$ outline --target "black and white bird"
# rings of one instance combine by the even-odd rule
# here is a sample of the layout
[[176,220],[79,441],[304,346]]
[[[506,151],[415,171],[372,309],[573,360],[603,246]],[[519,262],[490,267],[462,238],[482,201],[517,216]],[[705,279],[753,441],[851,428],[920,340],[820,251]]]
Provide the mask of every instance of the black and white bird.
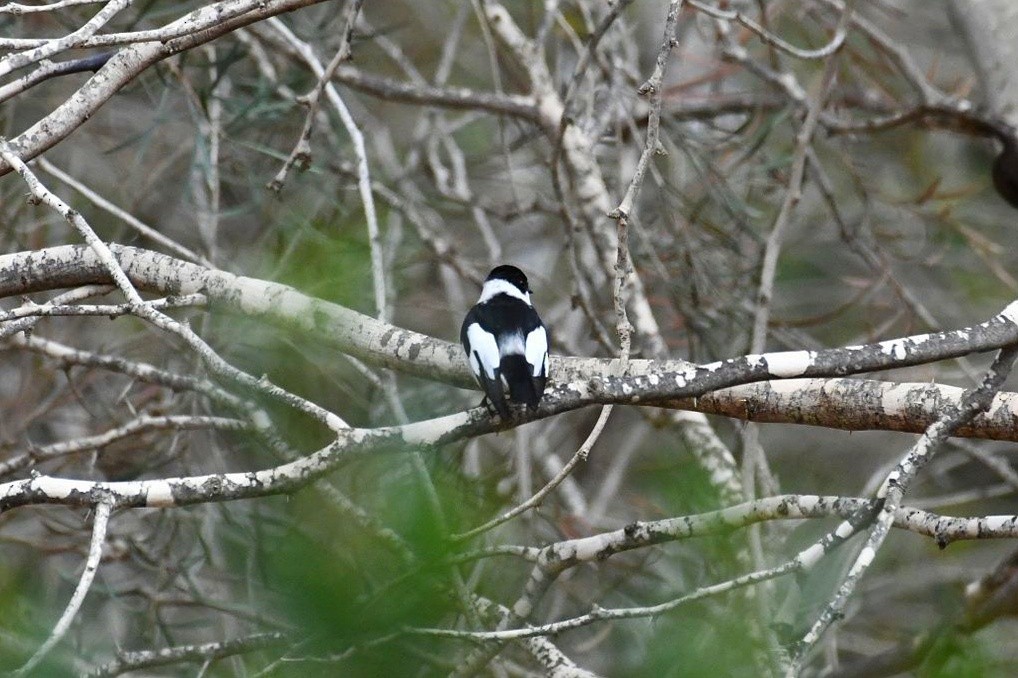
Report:
[[536,409],[544,391],[548,372],[548,334],[530,299],[530,290],[526,276],[520,269],[510,265],[501,265],[492,270],[484,283],[478,302],[467,314],[461,327],[461,339],[473,373],[496,412],[505,420],[510,417],[510,409],[506,399],[523,404],[532,410]]

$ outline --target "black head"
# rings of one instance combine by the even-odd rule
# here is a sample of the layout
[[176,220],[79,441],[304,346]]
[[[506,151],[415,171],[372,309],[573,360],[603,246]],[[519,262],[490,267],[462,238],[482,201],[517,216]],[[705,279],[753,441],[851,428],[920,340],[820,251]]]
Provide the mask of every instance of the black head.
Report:
[[517,267],[510,265],[500,265],[493,269],[486,278],[487,281],[498,279],[504,280],[512,284],[524,293],[531,293],[526,275]]

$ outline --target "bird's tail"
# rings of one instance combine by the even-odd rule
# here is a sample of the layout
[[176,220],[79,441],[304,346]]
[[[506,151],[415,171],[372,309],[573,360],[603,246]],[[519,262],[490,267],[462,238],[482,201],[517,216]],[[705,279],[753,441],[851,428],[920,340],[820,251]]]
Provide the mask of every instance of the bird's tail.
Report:
[[508,386],[510,400],[519,403],[524,403],[531,409],[535,409],[539,402],[541,394],[537,392],[532,373],[532,368],[523,355],[512,354],[502,357],[500,364],[500,370]]

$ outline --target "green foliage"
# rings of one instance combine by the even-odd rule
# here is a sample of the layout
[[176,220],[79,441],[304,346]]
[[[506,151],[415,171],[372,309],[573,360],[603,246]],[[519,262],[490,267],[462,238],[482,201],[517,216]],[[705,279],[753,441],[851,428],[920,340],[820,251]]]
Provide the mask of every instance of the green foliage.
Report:
[[[59,616],[76,581],[60,587],[61,597],[49,596],[38,574],[37,566],[29,562],[18,563],[11,553],[5,555],[5,563],[0,566],[0,617],[4,631],[0,636],[0,669],[12,669],[23,665],[45,641]],[[32,675],[57,678],[69,674],[66,645],[56,647],[37,667]],[[77,571],[68,574],[76,579]]]
[[657,454],[644,464],[634,468],[633,479],[646,500],[651,502],[662,517],[714,510],[721,505],[717,489],[710,481],[708,473],[687,454],[676,449],[682,446],[678,443],[664,439],[660,441],[661,446]]
[[[356,488],[347,488],[356,499],[363,502],[381,522],[393,530],[414,556],[409,563],[398,552],[353,524],[349,517],[323,508],[321,497],[313,492],[298,495],[293,502],[294,521],[266,557],[265,584],[273,592],[271,608],[282,613],[296,629],[295,637],[308,639],[294,654],[298,656],[329,657],[343,656],[341,663],[325,662],[318,669],[314,663],[298,662],[302,673],[309,666],[312,675],[335,675],[338,666],[346,676],[405,675],[410,667],[418,665],[413,639],[405,636],[391,637],[405,627],[447,626],[460,608],[449,586],[449,558],[456,552],[444,538],[425,491],[405,454],[380,459],[349,472],[362,484],[360,497]],[[432,474],[442,507],[455,507],[461,502],[456,489],[441,472]],[[461,522],[454,512],[445,518],[454,526]],[[434,652],[436,642],[430,639],[423,647]]]
[[1014,675],[1011,671],[1003,672],[999,669],[995,671],[993,658],[984,646],[978,635],[962,635],[952,631],[940,635],[936,640],[917,674],[923,678],[986,678],[990,676]]
[[267,265],[274,279],[297,288],[308,294],[373,314],[371,278],[370,248],[360,212],[310,216],[299,213],[292,215],[293,221],[280,230],[275,260]]
[[[31,567],[11,567],[9,563],[4,563],[0,568],[0,616],[3,620],[3,628],[9,631],[22,628],[29,622],[31,612],[38,609],[37,605],[40,598],[39,581],[31,576]],[[0,666],[13,667],[22,664],[28,657],[23,648],[11,646],[10,640],[16,636],[4,634],[0,638]]]
[[718,614],[710,609],[713,604],[694,603],[685,609],[674,612],[653,621],[644,656],[632,656],[633,665],[619,675],[633,678],[653,676],[657,678],[717,678],[721,676],[757,676],[754,653],[755,649],[746,616],[737,614]]

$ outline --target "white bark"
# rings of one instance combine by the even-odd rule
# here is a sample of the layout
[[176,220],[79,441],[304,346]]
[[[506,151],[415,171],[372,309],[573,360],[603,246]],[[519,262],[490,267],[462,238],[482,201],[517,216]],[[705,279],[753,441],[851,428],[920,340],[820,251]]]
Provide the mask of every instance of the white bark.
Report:
[[[806,423],[854,430],[881,429],[920,432],[936,418],[939,406],[959,400],[962,390],[950,386],[851,379],[799,379],[816,375],[818,360],[835,360],[834,353],[791,351],[739,357],[745,367],[781,380],[717,388],[690,399],[682,395],[675,380],[672,398],[650,395],[665,387],[665,378],[691,380],[700,369],[715,373],[724,365],[733,366],[731,361],[698,368],[682,360],[629,360],[627,386],[640,388],[627,394],[629,402],[653,400],[655,405],[712,413],[758,421]],[[477,388],[459,345],[385,323],[341,306],[315,299],[286,286],[206,268],[137,248],[112,246],[120,266],[138,289],[172,295],[205,294],[212,306],[291,327],[371,364],[466,388]],[[868,346],[837,349],[843,375],[886,366],[910,365],[999,347],[1000,342],[981,339],[980,329],[1013,322],[1014,303],[994,320],[965,330],[895,339]],[[88,248],[65,246],[31,252],[0,256],[0,296],[92,283],[108,283],[108,275],[97,256]],[[1010,440],[1018,438],[1012,419],[1018,412],[1018,395],[1004,392],[997,396],[989,411],[958,431],[963,435]],[[618,377],[618,359],[553,356],[550,371],[555,384],[581,384],[593,379]],[[867,355],[872,367],[849,370],[850,360]],[[937,351],[940,340],[951,342],[951,352]]]

